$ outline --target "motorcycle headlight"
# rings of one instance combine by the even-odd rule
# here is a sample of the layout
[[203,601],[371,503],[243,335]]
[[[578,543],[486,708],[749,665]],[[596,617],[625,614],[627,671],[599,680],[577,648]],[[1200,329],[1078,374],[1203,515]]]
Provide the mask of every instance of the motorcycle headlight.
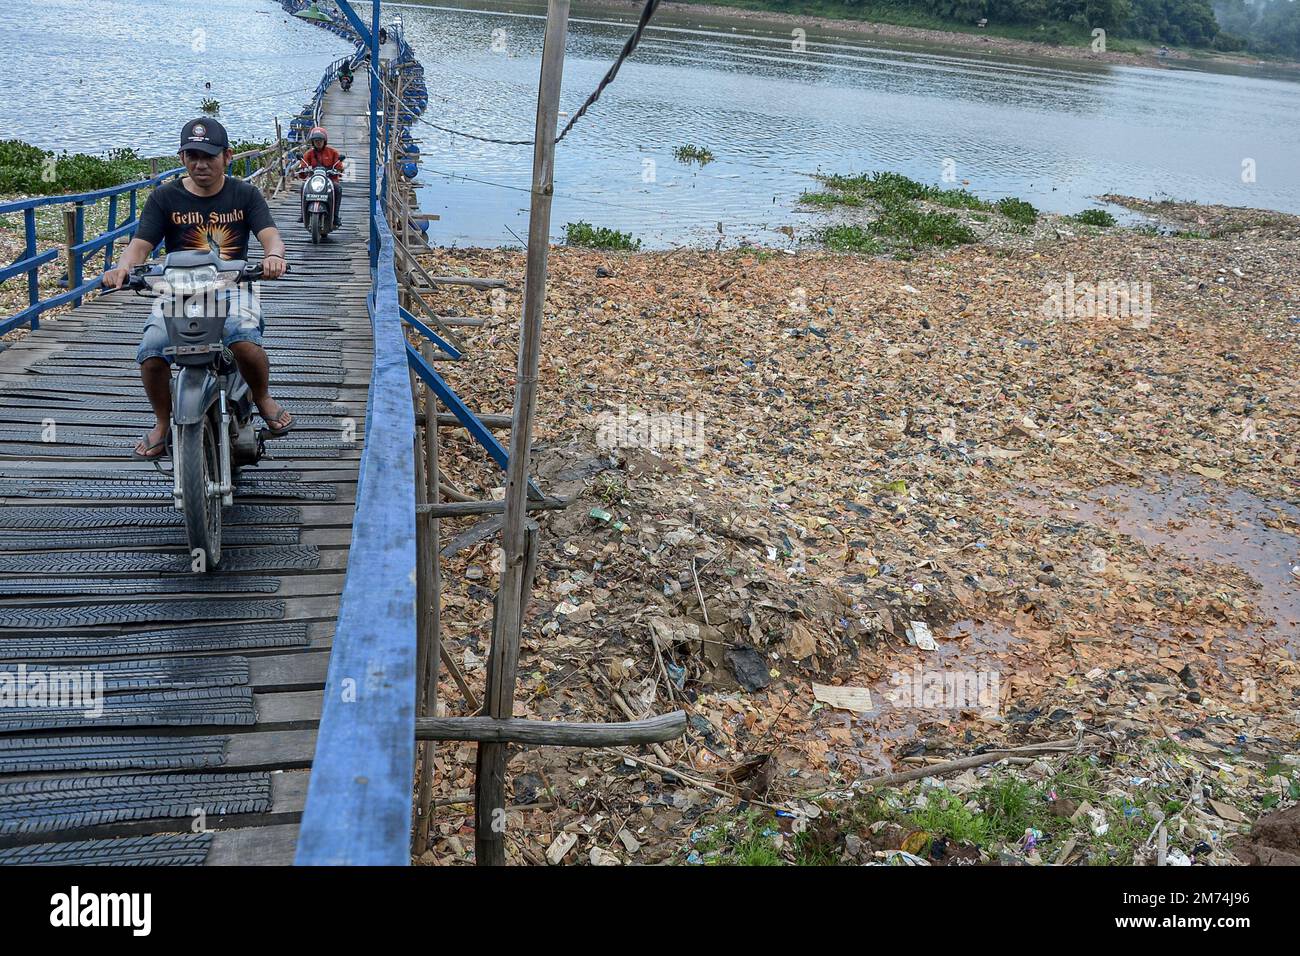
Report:
[[323,191],[326,187],[326,181],[325,177],[318,175],[311,177],[309,184],[310,188],[314,191]]
[[188,268],[169,268],[165,270],[163,278],[165,282],[175,293],[183,295],[191,295],[216,285],[218,281],[218,272],[215,266],[210,265]]

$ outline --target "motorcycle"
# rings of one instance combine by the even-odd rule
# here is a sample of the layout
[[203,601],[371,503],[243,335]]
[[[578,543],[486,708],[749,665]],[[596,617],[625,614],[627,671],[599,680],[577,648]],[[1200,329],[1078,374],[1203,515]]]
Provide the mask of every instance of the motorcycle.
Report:
[[348,92],[352,88],[354,77],[351,73],[339,74],[339,81],[342,92]]
[[222,343],[226,312],[222,292],[263,278],[261,264],[250,267],[243,261],[224,261],[214,252],[185,251],[168,254],[161,262],[134,267],[123,287],[154,298],[171,297],[163,312],[170,343],[164,350],[178,372],[173,383],[170,454],[173,480],[172,496],[176,508],[182,511],[191,554],[197,558],[195,570],[204,571],[219,566],[222,554],[222,509],[233,504],[234,481],[240,467],[257,464],[264,455],[268,430],[254,427],[256,406],[231,351]]
[[337,175],[337,171],[324,167],[314,167],[304,173],[301,204],[304,223],[311,235],[313,244],[319,244],[333,230],[337,213],[335,206],[336,198],[332,177]]

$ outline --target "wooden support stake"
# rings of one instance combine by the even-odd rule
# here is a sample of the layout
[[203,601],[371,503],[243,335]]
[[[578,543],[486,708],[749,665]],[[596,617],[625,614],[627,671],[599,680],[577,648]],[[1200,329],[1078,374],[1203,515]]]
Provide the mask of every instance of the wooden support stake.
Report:
[[[428,318],[432,320],[448,341],[460,351],[466,351],[460,341],[443,322],[434,309],[424,300],[423,296],[418,288],[411,286],[411,291],[414,296],[414,301],[418,307]],[[417,270],[427,276],[427,274],[415,259],[399,242],[395,242],[394,247],[397,253],[409,263],[413,264]]]
[[64,257],[67,282],[67,290],[74,289],[73,248],[76,244],[76,215],[75,210],[68,208],[63,211],[65,237],[64,252]]
[[[439,549],[440,545],[440,524],[436,517],[428,522],[418,522],[426,526],[421,542],[429,550],[421,553],[422,562],[419,568],[427,602],[421,606],[420,619],[425,635],[425,651],[422,669],[418,671],[418,679],[423,685],[423,716],[438,717],[437,696],[440,660],[442,655],[440,621],[441,586]],[[415,844],[417,855],[427,849],[431,837],[434,748],[433,742],[425,742],[423,749],[418,795],[419,816],[417,820]],[[424,459],[417,462],[417,479],[420,483],[420,497],[436,508],[440,503],[439,489],[438,428],[424,427]],[[436,399],[431,390],[423,387],[425,421],[431,414],[436,422]],[[431,345],[422,342],[421,351],[427,359]]]
[[[477,416],[482,424],[490,428],[508,429],[512,423],[512,417],[507,415],[491,414],[481,414]],[[437,413],[437,425],[445,427],[462,427],[462,423],[453,413]],[[425,424],[425,420],[422,414],[416,418],[419,424]]]
[[[430,627],[431,583],[430,567],[431,555],[436,555],[437,542],[430,542],[431,522],[416,522],[416,634],[417,638],[416,683],[416,716],[436,716],[436,709],[432,709],[428,698],[425,677],[428,671],[431,651]],[[433,743],[421,741],[417,746],[419,773],[417,780],[412,850],[417,857],[428,848],[428,819],[431,813],[432,787]],[[415,490],[417,509],[428,500],[425,467],[426,458],[421,447],[421,432],[417,427],[414,438]],[[411,375],[413,403],[424,388],[412,371]]]
[[479,710],[481,705],[477,697],[469,686],[465,676],[445,645],[440,648],[442,661],[460,690],[470,710],[475,711]]
[[[416,513],[431,516],[435,521],[439,518],[449,518],[502,513],[506,510],[504,501],[471,501],[434,504],[423,504],[417,505]],[[528,500],[527,505],[528,511],[547,510],[561,510],[569,506],[573,501],[559,498],[545,498],[540,500]]]
[[674,739],[684,733],[686,725],[686,712],[679,710],[644,720],[621,723],[590,723],[532,720],[513,718],[499,719],[490,717],[416,718],[416,740],[449,740],[499,744],[516,743],[530,745],[590,747],[636,744],[650,744]]
[[[536,536],[527,532],[527,498],[533,417],[535,410],[549,242],[555,139],[570,0],[549,0],[538,96],[524,304],[521,322],[503,531],[504,568],[499,589],[488,665],[487,716],[501,720],[512,718],[523,614],[531,586],[529,566],[535,564]],[[476,859],[479,865],[505,865],[505,847],[500,825],[505,805],[506,743],[480,743],[477,762]]]

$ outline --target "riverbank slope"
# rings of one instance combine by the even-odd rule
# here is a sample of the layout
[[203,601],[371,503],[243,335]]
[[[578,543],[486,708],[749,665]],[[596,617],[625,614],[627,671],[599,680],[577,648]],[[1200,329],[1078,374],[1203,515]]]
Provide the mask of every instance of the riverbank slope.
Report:
[[[1294,222],[1247,225],[1211,239],[1105,229],[1039,240],[1029,250],[970,245],[904,260],[761,250],[616,254],[557,247],[551,255],[536,468],[550,493],[583,495],[568,511],[542,516],[542,553],[521,661],[518,715],[604,721],[686,707],[689,736],[656,752],[528,750],[510,763],[516,801],[554,809],[510,813],[515,859],[541,862],[549,848],[568,862],[881,862],[1028,862],[1235,861],[1231,848],[1259,817],[1295,803],[1300,595],[1300,384],[1300,249]],[[445,523],[444,643],[479,686],[499,562],[492,540],[474,542],[469,520]],[[473,408],[496,413],[510,408],[520,297],[460,291],[441,296],[439,311],[491,316],[447,375]],[[475,497],[491,497],[501,477],[463,433],[445,433],[446,480]],[[428,262],[440,274],[500,275],[522,286],[523,254],[504,250],[440,249]],[[468,807],[442,808],[428,863],[464,862],[473,837]],[[437,777],[446,801],[472,788],[473,747],[445,752]],[[935,768],[1000,748],[1024,748],[996,767]],[[1130,306],[1115,313],[1096,289],[1137,284]],[[872,791],[878,775],[903,770],[937,777]],[[450,713],[466,712],[449,681],[442,694]]]

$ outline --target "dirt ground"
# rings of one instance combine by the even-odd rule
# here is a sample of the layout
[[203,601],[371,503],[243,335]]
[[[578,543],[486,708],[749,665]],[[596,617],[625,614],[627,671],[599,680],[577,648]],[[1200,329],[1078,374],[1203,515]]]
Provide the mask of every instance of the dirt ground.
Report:
[[[512,861],[598,864],[676,862],[1236,862],[1232,848],[1259,818],[1297,798],[1297,632],[1300,627],[1300,395],[1300,250],[1294,217],[1237,217],[1212,240],[1102,229],[1040,238],[1028,249],[969,246],[908,260],[765,250],[615,254],[556,247],[551,253],[535,461],[545,491],[578,499],[565,511],[540,513],[541,553],[521,658],[517,716],[608,722],[684,708],[689,732],[661,749],[518,751],[509,765],[515,803],[506,828]],[[444,640],[480,694],[499,558],[489,525],[445,520]],[[465,334],[466,359],[439,368],[478,412],[510,410],[520,295],[455,289],[440,294],[438,310],[490,320]],[[433,846],[422,863],[472,861],[473,745],[439,747]],[[470,497],[499,496],[502,477],[462,430],[442,429],[445,480]],[[435,273],[523,278],[521,252],[443,249],[428,259]],[[1024,748],[1006,760],[878,789],[875,777],[1008,748]],[[446,713],[469,713],[454,683],[442,681]]]

